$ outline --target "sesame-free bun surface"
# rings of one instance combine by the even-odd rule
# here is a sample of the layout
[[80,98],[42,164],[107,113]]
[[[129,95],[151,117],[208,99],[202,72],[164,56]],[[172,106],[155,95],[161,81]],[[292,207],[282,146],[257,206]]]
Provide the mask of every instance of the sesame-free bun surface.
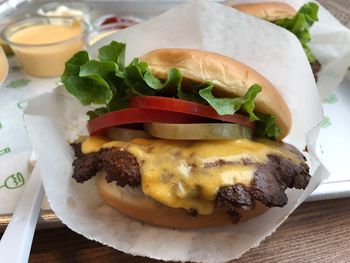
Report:
[[236,221],[224,210],[215,209],[213,214],[201,216],[191,216],[183,209],[168,207],[144,195],[140,187],[132,188],[128,186],[124,187],[120,187],[113,183],[107,183],[104,172],[100,172],[96,177],[95,181],[99,193],[102,199],[110,206],[118,210],[122,213],[132,218],[145,222],[163,227],[186,228],[191,228],[208,227],[228,225],[245,221],[249,219],[257,216],[268,210],[268,208],[257,201],[255,208],[247,210],[239,209],[235,210],[240,214],[240,220]]
[[241,4],[233,5],[232,7],[240,11],[248,14],[254,16],[270,21],[274,21],[280,19],[293,17],[296,13],[296,10],[288,4],[276,2],[265,2],[261,3],[257,3]]
[[147,62],[152,73],[163,80],[167,77],[167,72],[172,68],[177,68],[182,74],[184,79],[186,79],[201,83],[208,81],[214,83],[214,92],[217,97],[234,97],[243,96],[253,84],[257,84],[261,85],[263,90],[257,96],[254,100],[257,112],[274,115],[276,116],[276,124],[282,129],[278,139],[283,139],[290,131],[292,119],[288,106],[276,88],[264,77],[256,71],[248,66],[234,59],[215,53],[206,51],[187,49],[177,49],[172,48],[168,49],[160,49],[152,51],[140,57],[140,60]]

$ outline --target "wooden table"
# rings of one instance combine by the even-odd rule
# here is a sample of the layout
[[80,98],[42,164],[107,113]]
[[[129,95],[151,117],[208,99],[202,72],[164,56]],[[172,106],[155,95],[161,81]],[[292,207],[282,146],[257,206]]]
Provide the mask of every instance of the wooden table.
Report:
[[[350,262],[350,198],[315,202],[302,204],[282,225],[274,234],[262,242],[260,246],[251,250],[238,260],[232,262],[236,263],[273,262],[335,262],[339,263],[344,262]],[[147,258],[131,256],[102,245],[94,241],[90,241],[66,228],[56,228],[36,231],[30,258],[30,262],[118,262],[158,262]],[[343,0],[320,0],[321,3],[346,25],[350,27],[350,5],[349,1]]]
[[[264,241],[260,246],[249,251],[241,259],[232,262],[238,263],[271,262],[302,262],[333,262],[335,263],[350,262],[350,198],[342,199],[313,202],[302,204],[282,225],[275,233]],[[131,262],[159,262],[148,258],[136,257],[131,256],[102,245],[94,241],[90,241],[66,228],[59,228],[57,229],[36,230],[36,232],[30,257],[30,263],[43,262],[118,262],[122,263]]]

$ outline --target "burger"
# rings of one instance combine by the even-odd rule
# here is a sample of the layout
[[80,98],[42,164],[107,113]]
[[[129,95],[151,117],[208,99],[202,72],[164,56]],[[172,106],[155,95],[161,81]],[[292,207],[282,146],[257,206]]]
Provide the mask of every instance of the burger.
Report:
[[315,79],[316,81],[322,66],[313,53],[308,43],[311,41],[311,35],[309,31],[314,22],[318,21],[318,5],[312,2],[304,4],[298,11],[286,3],[276,2],[263,2],[261,3],[256,3],[236,4],[231,6],[240,11],[260,18],[271,22],[291,32],[298,38],[304,49],[306,55],[310,63]]
[[132,218],[155,225],[166,227],[191,228],[227,225],[244,221],[261,214],[272,207],[284,207],[288,201],[285,191],[289,188],[305,189],[310,179],[309,168],[302,153],[291,145],[281,142],[291,129],[291,114],[286,103],[272,83],[252,68],[232,58],[215,53],[200,50],[169,48],[155,50],[133,60],[129,65],[124,64],[125,44],[114,41],[99,50],[98,60],[90,60],[87,51],[78,52],[66,64],[65,71],[61,78],[66,89],[84,105],[101,105],[88,112],[90,119],[87,125],[90,135],[76,141],[73,145],[75,154],[73,179],[80,184],[94,179],[101,198],[110,206]]

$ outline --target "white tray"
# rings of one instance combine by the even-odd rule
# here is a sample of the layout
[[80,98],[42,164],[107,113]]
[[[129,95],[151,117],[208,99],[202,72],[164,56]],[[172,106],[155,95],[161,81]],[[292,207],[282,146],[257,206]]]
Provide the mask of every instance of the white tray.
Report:
[[325,115],[318,142],[317,152],[319,157],[330,172],[330,177],[319,186],[307,200],[310,201],[326,199],[341,198],[350,196],[350,174],[349,169],[347,166],[349,161],[350,149],[349,132],[350,128],[350,75],[349,73],[336,91],[323,101],[324,115]]

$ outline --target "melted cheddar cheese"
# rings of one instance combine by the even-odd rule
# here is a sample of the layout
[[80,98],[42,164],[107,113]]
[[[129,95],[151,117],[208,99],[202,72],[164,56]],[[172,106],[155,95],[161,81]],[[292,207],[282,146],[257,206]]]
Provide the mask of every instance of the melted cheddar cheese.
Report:
[[[157,139],[153,140],[145,139],[133,139],[129,141],[110,141],[101,137],[89,137],[82,144],[82,152],[86,154],[108,148],[116,147],[126,150],[140,162],[141,184],[144,194],[168,206],[175,208],[183,208],[187,210],[195,209],[201,215],[211,214],[214,208],[216,196],[220,187],[234,185],[239,183],[249,187],[253,179],[256,166],[252,163],[264,163],[268,160],[267,155],[272,153],[284,156],[297,163],[301,161],[298,156],[275,143],[265,140],[260,142],[243,139],[238,140],[206,141],[181,141]],[[248,159],[250,162],[243,161]]]

